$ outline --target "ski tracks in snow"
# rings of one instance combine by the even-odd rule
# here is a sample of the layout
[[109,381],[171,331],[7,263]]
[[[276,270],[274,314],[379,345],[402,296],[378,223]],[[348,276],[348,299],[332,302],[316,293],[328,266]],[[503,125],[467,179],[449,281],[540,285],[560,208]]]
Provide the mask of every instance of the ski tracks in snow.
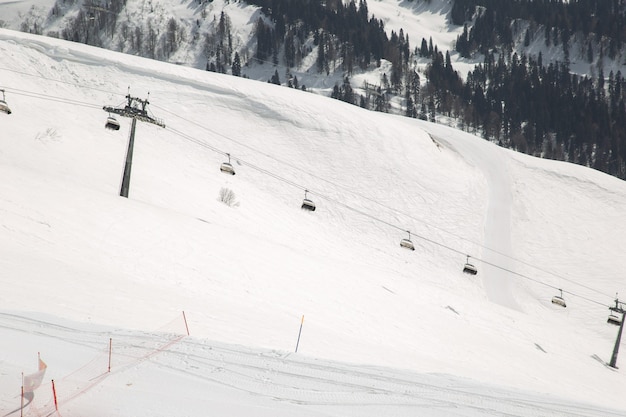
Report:
[[591,408],[534,394],[523,395],[518,392],[509,392],[498,387],[486,387],[474,382],[445,375],[420,374],[388,368],[346,364],[277,351],[265,351],[240,346],[201,341],[187,338],[170,349],[167,355],[157,358],[158,365],[196,378],[250,395],[252,399],[260,397],[270,401],[290,406],[297,410],[329,416],[380,416],[410,416],[418,412],[425,416],[540,416],[544,415],[570,417],[618,415],[610,411]]
[[[511,209],[513,202],[509,169],[507,165],[507,159],[502,157],[504,150],[484,140],[469,134],[460,136],[456,130],[454,135],[448,133],[453,130],[446,126],[427,123],[421,123],[421,127],[432,135],[437,142],[456,152],[471,165],[482,169],[488,188],[488,202],[484,225],[484,238],[481,257],[486,263],[477,265],[484,287],[487,296],[490,301],[515,310],[522,311],[511,292],[512,278],[510,274],[512,249],[511,242]],[[450,140],[461,136],[464,140]]]
[[[157,400],[149,405],[155,410],[165,410],[169,407],[199,409],[198,404],[209,409],[235,409],[256,410],[258,416],[284,416],[288,415],[360,417],[389,416],[459,417],[492,416],[617,417],[619,412],[530,392],[510,391],[503,388],[444,374],[426,374],[391,368],[336,362],[283,351],[246,347],[190,337],[171,339],[171,334],[135,332],[115,330],[116,352],[111,375],[103,372],[107,354],[98,356],[103,360],[93,361],[66,377],[58,379],[64,399],[60,404],[66,417],[71,417],[75,410],[112,407],[108,402],[121,405],[132,402],[138,391],[151,384]],[[66,322],[59,324],[52,317],[40,318],[0,312],[0,319],[5,329],[35,336],[37,344],[46,345],[51,372],[64,373],[68,370],[59,367],[59,354],[70,348],[79,356],[89,357],[108,332],[104,327],[93,332],[89,326]],[[194,386],[194,392],[206,392],[202,398],[182,392],[173,396],[169,394],[173,387],[190,386]],[[7,346],[12,350],[25,343],[22,338],[9,338],[15,346]],[[81,395],[97,384],[98,388],[85,396]],[[13,405],[14,401],[8,398],[0,403]],[[98,378],[86,380],[94,371]],[[51,407],[47,404],[40,406],[40,411]]]

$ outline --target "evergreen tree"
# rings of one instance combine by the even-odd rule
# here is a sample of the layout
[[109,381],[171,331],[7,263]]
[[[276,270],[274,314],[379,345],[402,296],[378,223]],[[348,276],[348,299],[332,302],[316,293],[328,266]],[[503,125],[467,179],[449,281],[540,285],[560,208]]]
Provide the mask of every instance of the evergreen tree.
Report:
[[428,113],[429,121],[432,122],[436,122],[436,109],[434,100],[432,96],[429,98],[428,107]]
[[[471,50],[469,40],[468,28],[467,24],[464,24],[463,30],[462,34],[457,37],[456,44],[456,50],[462,57],[469,58],[471,57]],[[424,46],[425,39],[423,44]]]
[[420,56],[424,57],[428,57],[429,56],[427,40],[426,42],[425,38],[422,38],[421,46],[419,52]]
[[225,70],[222,62],[221,55],[221,48],[218,48],[216,52],[216,58],[215,62],[216,72],[223,73],[225,73]]
[[324,33],[323,31],[320,31],[319,36],[318,48],[318,52],[316,61],[318,72],[324,71],[328,66],[325,49],[326,45]]
[[271,77],[270,82],[273,84],[277,85],[281,85],[278,72],[276,69],[275,72],[273,76]]
[[419,115],[419,119],[424,120],[428,120],[428,114],[425,102],[423,100],[421,106],[421,107]]
[[240,57],[237,51],[235,54],[231,70],[232,75],[236,76],[240,76],[241,74],[241,66]]
[[412,97],[408,94],[407,93],[406,100],[406,109],[405,116],[413,118],[417,118],[417,110],[414,104]]
[[345,77],[344,79],[342,91],[342,101],[352,104],[356,103],[355,102],[355,99],[353,90],[350,83],[349,77]]
[[387,98],[381,88],[382,87],[378,87],[376,90],[376,95],[375,99],[374,110],[380,112],[387,112],[388,110]]

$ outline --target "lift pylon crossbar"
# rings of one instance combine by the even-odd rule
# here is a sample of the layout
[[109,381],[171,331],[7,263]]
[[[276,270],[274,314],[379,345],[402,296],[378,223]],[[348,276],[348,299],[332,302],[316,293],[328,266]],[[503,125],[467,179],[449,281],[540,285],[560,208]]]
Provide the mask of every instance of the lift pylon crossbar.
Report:
[[127,103],[123,108],[118,108],[110,106],[103,106],[104,111],[122,116],[136,119],[143,122],[151,123],[164,128],[165,124],[162,120],[149,116],[146,108],[149,103],[149,101],[126,95]]

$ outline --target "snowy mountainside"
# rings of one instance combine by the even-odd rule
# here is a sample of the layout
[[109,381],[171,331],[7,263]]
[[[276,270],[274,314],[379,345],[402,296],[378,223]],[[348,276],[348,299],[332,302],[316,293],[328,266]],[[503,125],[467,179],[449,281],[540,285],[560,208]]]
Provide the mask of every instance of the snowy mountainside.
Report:
[[[624,288],[624,224],[618,213],[626,201],[626,185],[617,179],[581,167],[519,155],[457,130],[416,120],[371,112],[313,94],[3,29],[0,33],[0,53],[7,58],[0,72],[13,115],[1,115],[0,184],[2,287],[6,289],[0,296],[3,313],[25,317],[36,311],[70,327],[106,326],[128,332],[150,331],[186,310],[192,335],[208,350],[219,344],[233,344],[246,349],[268,349],[286,358],[293,351],[301,316],[305,316],[298,357],[305,361],[336,361],[420,375],[430,373],[461,381],[484,393],[487,385],[554,400],[563,416],[567,407],[595,409],[578,415],[609,415],[626,409],[620,390],[625,376],[600,362],[609,360],[617,329],[605,322],[614,293]],[[151,113],[165,120],[166,129],[138,122],[129,199],[118,197],[130,122],[123,119],[120,131],[105,130],[103,105],[122,106],[129,85],[131,96],[149,97]],[[35,330],[10,320],[4,327],[2,362],[7,365],[0,392],[7,392],[32,353],[55,346],[54,358],[71,349],[50,337],[34,339]],[[192,383],[167,351],[153,357],[154,367],[142,364],[112,378],[84,398],[96,403],[124,389],[124,378],[142,379],[167,366],[169,376]],[[189,396],[190,415],[201,415],[203,381]],[[558,287],[566,291],[568,309],[559,309],[549,302]],[[232,189],[240,205],[230,207],[217,200],[221,189]],[[230,152],[237,175],[228,177],[218,170]],[[305,188],[318,207],[314,213],[300,210]],[[468,254],[480,272],[472,277],[460,272]],[[413,253],[398,246],[408,230],[417,249]],[[183,340],[176,348],[193,355],[202,353]],[[51,373],[74,368],[47,360]],[[213,365],[192,362],[205,373],[219,372]],[[412,404],[397,415],[414,415],[420,404]],[[146,396],[158,397],[159,387],[150,383]],[[541,408],[518,415],[547,415]],[[151,409],[138,408],[136,415],[149,415]],[[12,400],[1,396],[2,411]],[[362,408],[350,408],[350,415],[361,415]]]
[[[168,31],[168,25],[172,17],[177,23],[177,48],[173,53],[157,57],[162,60],[204,70],[207,63],[206,36],[215,32],[222,12],[227,16],[231,24],[233,49],[239,52],[245,65],[241,74],[255,80],[268,81],[276,69],[285,84],[287,68],[281,63],[277,66],[270,63],[260,63],[252,59],[256,46],[256,39],[253,35],[255,24],[261,15],[259,7],[223,0],[199,3],[194,0],[182,3],[173,3],[168,0],[156,0],[148,2],[128,1],[116,21],[115,30],[100,35],[98,43],[107,49],[135,54],[138,45],[142,42],[136,35],[135,30],[142,30],[144,40],[155,35],[154,43],[160,47]],[[447,16],[453,2],[446,0],[404,2],[396,0],[385,0],[367,3],[370,16],[382,20],[388,33],[402,31],[410,36],[412,48],[417,47],[422,38],[431,39],[442,50],[454,50],[454,41],[462,28],[450,25]],[[70,26],[72,20],[81,11],[89,11],[91,6],[84,2],[62,3],[58,15],[50,15],[56,1],[38,2],[34,5],[25,1],[0,3],[0,15],[5,16],[3,27],[7,28],[57,36]],[[334,85],[342,82],[343,74],[339,71],[333,71],[327,75],[318,73],[316,66],[316,46],[310,44],[311,50],[298,68],[290,68],[289,72],[298,77],[299,83],[312,91],[329,95]],[[365,71],[354,71],[352,84],[359,89],[366,83],[380,85],[382,74],[390,72],[389,62],[383,61],[380,67],[373,66]],[[457,53],[452,53],[456,68],[465,74],[474,65],[463,59],[457,61]],[[419,59],[415,64],[420,68],[424,67],[430,60]]]
[[[304,85],[312,91],[329,96],[335,83],[341,84],[344,76],[339,66],[328,75],[317,72],[316,64],[317,47],[309,42],[310,51],[299,67],[286,69],[281,59],[278,65],[253,59],[257,41],[254,35],[255,25],[261,15],[259,7],[226,0],[199,2],[195,0],[180,3],[167,0],[153,0],[149,2],[136,2],[132,0],[120,6],[121,11],[112,27],[101,31],[97,44],[107,49],[136,54],[147,41],[154,44],[147,56],[203,70],[208,63],[207,38],[214,37],[222,12],[228,17],[232,34],[230,42],[234,51],[239,53],[244,64],[242,75],[252,79],[266,82],[277,70],[284,85],[288,73],[297,76],[300,85]],[[471,59],[463,58],[455,50],[455,43],[463,28],[450,22],[450,12],[454,0],[378,0],[367,3],[369,15],[384,22],[386,33],[402,31],[410,37],[411,50],[419,46],[422,39],[431,40],[440,51],[449,51],[454,68],[463,77],[485,58],[479,53]],[[596,51],[607,47],[594,37],[587,39],[579,33],[573,35],[570,45],[571,55],[566,58],[560,45],[546,46],[542,26],[531,28],[532,36],[528,46],[524,46],[524,35],[529,27],[529,22],[519,20],[512,24],[514,32],[514,51],[520,54],[527,54],[535,58],[541,53],[544,63],[569,61],[572,72],[596,77],[601,67],[605,74],[624,70],[623,50],[614,60],[597,53],[592,62],[588,62],[587,49],[590,44]],[[59,37],[64,30],[71,30],[72,21],[78,13],[106,9],[94,2],[57,3],[51,0],[39,1],[0,1],[0,27]],[[374,65],[364,71],[356,69],[351,75],[353,87],[361,93],[365,82],[371,85],[380,85],[383,74],[391,71],[389,63],[383,60],[378,68]],[[431,59],[415,56],[411,64],[422,74]],[[176,45],[171,52],[167,45],[168,41]]]

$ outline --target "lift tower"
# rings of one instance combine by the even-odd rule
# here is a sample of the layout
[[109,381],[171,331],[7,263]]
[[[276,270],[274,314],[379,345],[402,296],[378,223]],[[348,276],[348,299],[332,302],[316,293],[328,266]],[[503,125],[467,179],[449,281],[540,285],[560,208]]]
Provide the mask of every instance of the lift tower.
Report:
[[609,364],[612,368],[617,368],[617,360],[624,324],[624,318],[626,311],[622,308],[622,304],[616,297],[615,302],[615,307],[608,307],[611,311],[622,315],[619,319],[619,329],[618,333],[614,347],[611,360]]
[[127,152],[123,177],[120,192],[120,196],[128,198],[134,143],[136,124],[137,120],[144,122],[151,123],[164,128],[166,127],[163,121],[153,117],[148,114],[147,107],[149,103],[148,99],[143,100],[132,96],[128,93],[126,97],[127,101],[126,105],[122,108],[118,108],[104,105],[103,110],[110,114],[113,113],[124,117],[128,117],[132,119],[131,129]]

